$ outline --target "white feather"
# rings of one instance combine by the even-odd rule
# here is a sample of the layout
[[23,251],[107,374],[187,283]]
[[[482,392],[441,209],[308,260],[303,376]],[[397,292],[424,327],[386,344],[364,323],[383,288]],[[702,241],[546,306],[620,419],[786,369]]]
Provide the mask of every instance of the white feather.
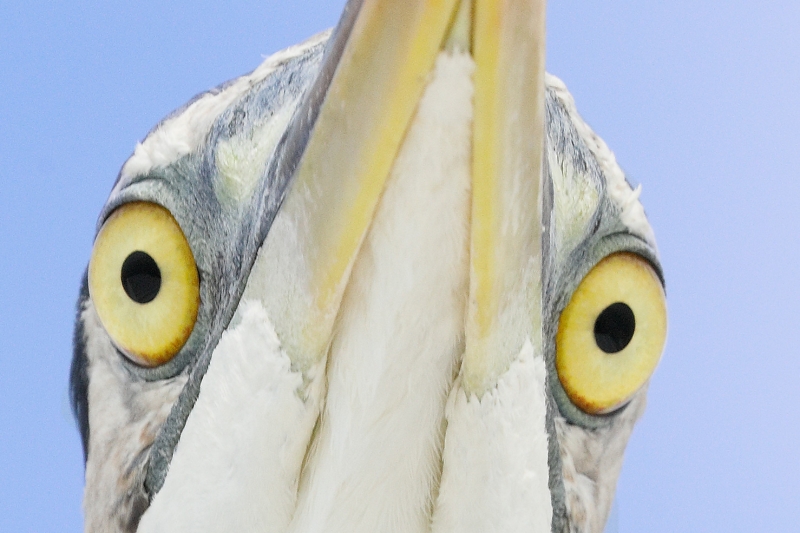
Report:
[[[318,413],[314,402],[304,402],[297,394],[303,384],[302,375],[291,371],[289,359],[282,350],[265,310],[259,302],[242,302],[241,322],[234,328],[224,333],[214,353],[196,404],[188,419],[173,457],[165,483],[142,518],[138,531],[144,533],[188,531],[199,532],[284,532],[294,510],[298,476],[309,439]],[[312,388],[319,389],[319,379]]]
[[546,428],[546,369],[542,355],[534,353],[532,344],[528,341],[511,367],[499,380],[496,388],[484,394],[482,398],[468,397],[458,385],[452,390],[447,409],[447,432],[443,460],[444,467],[439,496],[433,520],[432,533],[547,533],[551,532],[552,508],[549,488],[548,439]]
[[391,532],[418,533],[428,532],[433,495],[439,479],[444,407],[453,380],[455,365],[463,350],[463,327],[468,285],[468,256],[473,60],[466,54],[441,54],[400,153],[370,229],[352,271],[329,356],[327,400],[301,485],[298,509],[290,531],[298,533],[368,533]]

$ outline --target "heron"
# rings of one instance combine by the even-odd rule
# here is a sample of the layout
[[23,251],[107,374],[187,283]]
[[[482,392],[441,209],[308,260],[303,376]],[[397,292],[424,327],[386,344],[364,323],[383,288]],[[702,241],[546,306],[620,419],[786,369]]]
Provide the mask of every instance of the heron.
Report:
[[601,532],[608,517],[628,440],[644,409],[648,383],[663,351],[667,325],[663,274],[654,235],[638,196],[608,148],[581,118],[564,83],[544,70],[545,0],[348,0],[338,26],[269,57],[253,71],[198,96],[154,126],[123,165],[99,218],[95,241],[78,300],[70,390],[83,444],[85,464],[84,516],[86,532],[203,532],[346,533]]

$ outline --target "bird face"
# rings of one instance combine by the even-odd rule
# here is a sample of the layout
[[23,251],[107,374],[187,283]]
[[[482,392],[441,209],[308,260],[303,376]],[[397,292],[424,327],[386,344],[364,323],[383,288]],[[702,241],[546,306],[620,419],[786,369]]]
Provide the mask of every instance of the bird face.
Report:
[[528,0],[351,0],[337,28],[270,57],[253,72],[199,96],[155,126],[124,165],[98,222],[98,232],[78,305],[71,390],[86,454],[85,531],[402,532],[601,532],[608,514],[627,439],[644,408],[646,385],[660,357],[667,329],[663,282],[653,234],[638,199],[605,144],[584,124],[562,82],[544,73],[544,2]]

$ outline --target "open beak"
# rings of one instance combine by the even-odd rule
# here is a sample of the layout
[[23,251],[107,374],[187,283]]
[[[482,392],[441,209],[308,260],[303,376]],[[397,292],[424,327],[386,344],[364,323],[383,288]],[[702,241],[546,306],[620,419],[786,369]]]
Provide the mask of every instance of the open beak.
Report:
[[286,171],[294,172],[291,186],[262,250],[269,267],[285,273],[274,277],[289,281],[275,285],[267,302],[279,336],[296,369],[306,371],[324,358],[352,265],[372,220],[397,154],[400,150],[439,53],[457,48],[471,53],[476,64],[473,131],[470,284],[466,350],[461,370],[464,389],[480,394],[490,388],[516,357],[525,339],[541,344],[541,204],[544,119],[544,0],[351,0],[330,44],[319,77],[287,133],[286,143],[298,157],[285,159]]

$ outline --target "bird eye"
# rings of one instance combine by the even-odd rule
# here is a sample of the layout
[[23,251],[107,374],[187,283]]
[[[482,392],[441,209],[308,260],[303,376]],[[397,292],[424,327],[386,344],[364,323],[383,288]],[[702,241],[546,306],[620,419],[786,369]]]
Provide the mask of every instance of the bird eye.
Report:
[[191,249],[178,223],[166,209],[158,205],[144,202],[134,202],[122,206],[113,212],[102,227],[96,239],[89,267],[89,290],[100,320],[118,348],[134,362],[143,366],[154,367],[167,362],[183,347],[194,327],[200,305],[198,272]]
[[651,376],[660,358],[665,343],[667,322],[665,297],[660,280],[648,262],[633,253],[616,253],[603,259],[584,277],[561,315],[556,340],[556,367],[560,382],[573,403],[586,412],[592,414],[608,413],[624,404]]

